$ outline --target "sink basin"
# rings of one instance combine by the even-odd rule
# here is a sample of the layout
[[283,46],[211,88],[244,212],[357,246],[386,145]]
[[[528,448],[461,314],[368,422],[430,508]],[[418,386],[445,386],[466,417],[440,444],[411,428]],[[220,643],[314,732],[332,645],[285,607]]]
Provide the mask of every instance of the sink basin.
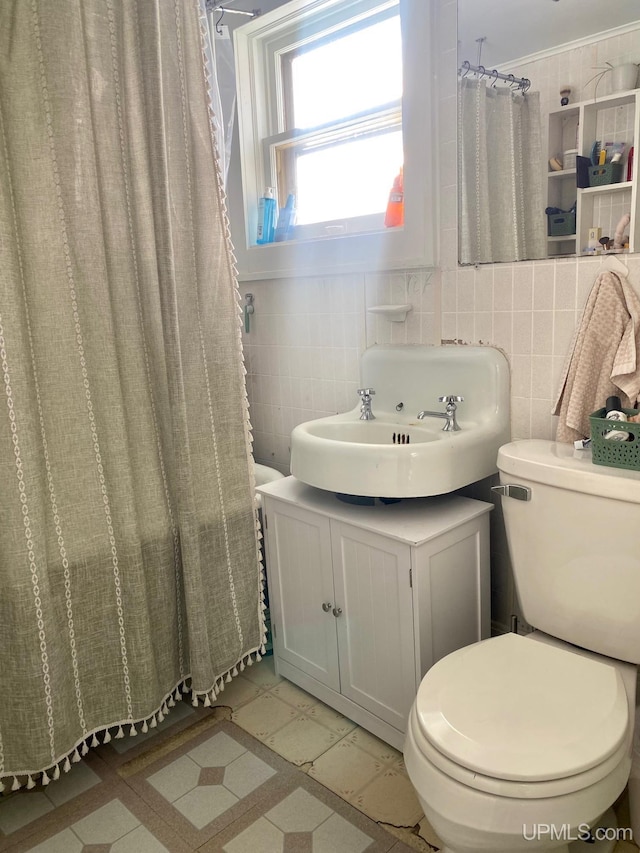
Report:
[[[451,346],[437,347],[411,346],[375,346],[364,353],[361,364],[361,386],[375,389],[372,404],[375,420],[360,420],[360,404],[348,412],[307,422],[296,426],[291,435],[291,474],[309,485],[339,493],[373,497],[401,498],[436,495],[450,492],[495,473],[498,447],[510,440],[509,421],[509,376],[506,358],[492,347]],[[420,421],[416,415],[423,410],[444,412],[445,405],[436,398],[449,394],[463,396],[465,401],[458,404],[459,431],[443,431],[444,419],[427,417]]]
[[360,444],[367,444],[391,446],[405,444],[413,444],[438,440],[438,435],[421,425],[379,420],[369,421],[360,420],[358,410],[358,419],[354,421],[352,412],[345,415],[338,415],[333,418],[323,418],[304,424],[308,436],[322,440]]

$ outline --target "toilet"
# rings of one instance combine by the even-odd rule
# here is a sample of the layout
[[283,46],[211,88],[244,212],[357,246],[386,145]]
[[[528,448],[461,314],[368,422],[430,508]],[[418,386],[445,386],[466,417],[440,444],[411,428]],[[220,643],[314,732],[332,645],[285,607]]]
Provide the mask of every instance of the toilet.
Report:
[[[404,749],[405,767],[429,822],[444,843],[446,853],[514,853],[543,850],[605,850],[584,843],[585,836],[625,789],[632,768],[637,666],[640,661],[640,543],[637,532],[640,515],[640,472],[593,465],[590,452],[575,451],[571,445],[539,440],[521,440],[502,446],[498,453],[503,513],[517,591],[523,615],[534,631],[528,635],[504,634],[458,650],[438,661],[424,676],[410,713]],[[631,825],[640,828],[640,810],[630,785]]]
[[[284,474],[277,470],[259,463],[254,463],[254,473],[255,485],[258,486],[265,485],[275,481],[284,478]],[[261,509],[261,497],[257,492],[256,495],[257,506]]]

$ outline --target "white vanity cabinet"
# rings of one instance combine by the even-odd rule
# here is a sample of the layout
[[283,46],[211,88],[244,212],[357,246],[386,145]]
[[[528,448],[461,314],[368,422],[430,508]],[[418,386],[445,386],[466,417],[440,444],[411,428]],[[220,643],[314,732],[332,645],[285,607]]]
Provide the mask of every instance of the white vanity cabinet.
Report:
[[409,711],[422,676],[435,661],[454,650],[490,635],[489,518],[491,504],[451,495],[367,506],[346,504],[331,493],[309,487],[290,476],[261,488],[274,658],[277,672],[401,750]]

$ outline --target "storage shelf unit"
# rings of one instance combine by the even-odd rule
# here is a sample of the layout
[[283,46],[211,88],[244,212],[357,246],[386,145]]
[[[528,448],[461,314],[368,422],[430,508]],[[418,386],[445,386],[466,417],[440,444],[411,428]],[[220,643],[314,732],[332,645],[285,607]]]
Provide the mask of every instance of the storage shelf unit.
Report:
[[[576,169],[549,171],[547,177],[547,206],[568,210],[576,200],[576,235],[547,237],[549,257],[582,254],[587,246],[589,228],[600,227],[603,235],[613,239],[617,224],[624,213],[630,213],[630,222],[625,232],[629,237],[629,252],[640,251],[640,239],[637,232],[640,219],[636,156],[630,181],[581,189],[576,188]],[[549,114],[548,143],[548,157],[553,157],[576,147],[579,155],[589,157],[594,141],[599,140],[603,146],[608,141],[626,142],[623,158],[623,173],[626,177],[627,161],[630,149],[640,138],[640,88],[566,106]]]

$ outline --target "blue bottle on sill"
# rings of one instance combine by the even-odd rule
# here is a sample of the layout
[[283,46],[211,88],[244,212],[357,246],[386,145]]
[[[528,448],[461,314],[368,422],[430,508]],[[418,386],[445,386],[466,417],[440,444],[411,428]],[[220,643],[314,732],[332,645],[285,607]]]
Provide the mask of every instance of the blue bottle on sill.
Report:
[[275,242],[279,242],[284,241],[290,238],[295,222],[296,211],[295,208],[295,195],[289,194],[284,208],[281,208],[279,214],[275,232]]
[[257,244],[261,245],[273,242],[275,235],[276,213],[276,205],[272,187],[267,187],[258,204]]

